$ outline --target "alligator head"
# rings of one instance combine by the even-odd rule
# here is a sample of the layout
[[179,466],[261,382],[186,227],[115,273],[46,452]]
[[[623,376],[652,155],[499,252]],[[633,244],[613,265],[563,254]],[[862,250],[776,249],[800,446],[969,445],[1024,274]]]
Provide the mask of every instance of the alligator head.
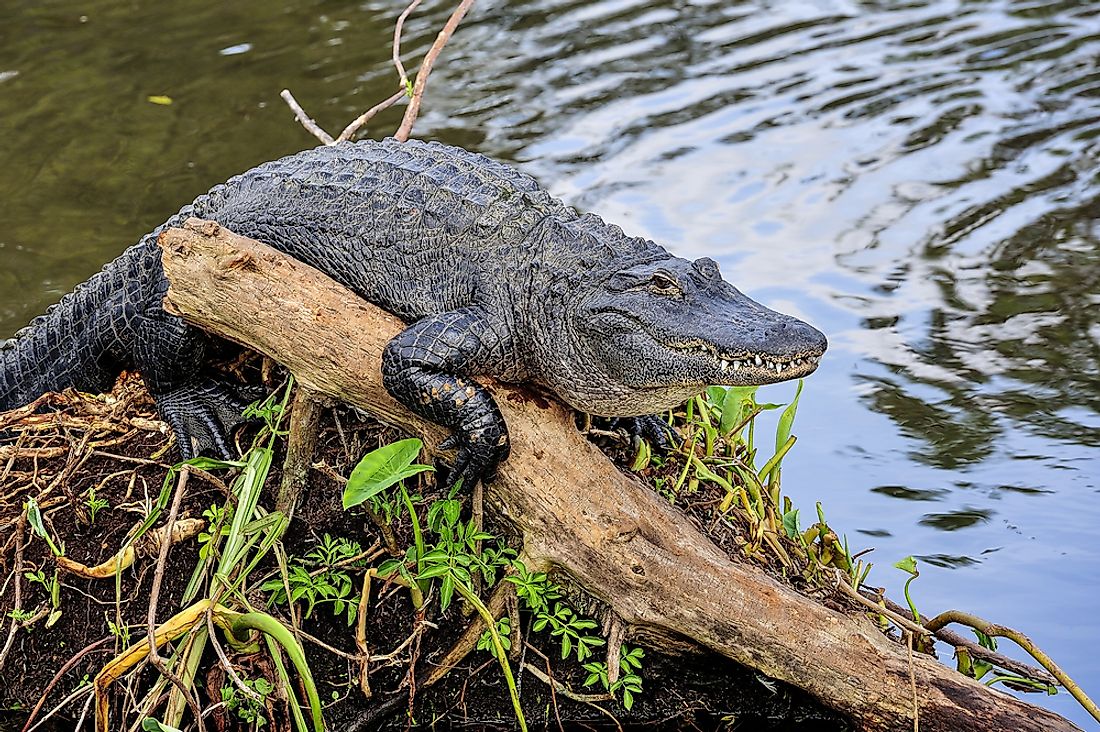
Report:
[[577,386],[573,394],[561,394],[576,407],[599,414],[627,415],[653,413],[673,408],[710,385],[761,385],[802,377],[814,371],[828,344],[822,332],[797,319],[769,309],[751,299],[722,279],[716,262],[706,257],[693,262],[671,256],[620,268],[573,295],[569,308],[572,332],[598,377],[591,381],[572,379]]

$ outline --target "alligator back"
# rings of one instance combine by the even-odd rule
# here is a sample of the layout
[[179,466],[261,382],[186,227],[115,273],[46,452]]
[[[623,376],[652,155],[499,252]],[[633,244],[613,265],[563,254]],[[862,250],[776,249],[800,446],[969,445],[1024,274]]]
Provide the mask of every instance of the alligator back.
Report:
[[262,165],[215,188],[193,203],[192,215],[214,220],[235,232],[269,244],[321,270],[370,301],[408,320],[466,306],[499,293],[501,286],[529,267],[531,233],[547,216],[577,216],[542,190],[533,178],[483,156],[454,147],[416,141],[402,143],[390,140],[318,148]]

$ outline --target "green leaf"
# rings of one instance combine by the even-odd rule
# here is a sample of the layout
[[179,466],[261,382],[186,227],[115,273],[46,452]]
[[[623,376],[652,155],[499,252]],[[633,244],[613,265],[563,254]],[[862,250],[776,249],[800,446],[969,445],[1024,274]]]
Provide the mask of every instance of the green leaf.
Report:
[[794,398],[782,413],[779,419],[776,431],[776,435],[775,448],[777,452],[782,448],[789,439],[799,400],[803,387],[804,381],[800,378]]
[[171,97],[164,95],[152,95],[147,97],[147,101],[154,104],[165,106],[170,105],[174,102]]
[[354,468],[343,494],[343,505],[346,510],[365,501],[405,478],[433,468],[427,465],[413,464],[424,444],[419,439],[409,438],[379,448],[366,454]]
[[177,728],[164,724],[153,718],[145,718],[142,722],[141,728],[145,732],[182,732]]
[[445,564],[431,566],[418,574],[418,579],[429,579],[442,576],[450,572],[450,567]]
[[625,689],[623,691],[623,704],[626,709],[629,710],[633,707],[633,695],[629,690]]
[[751,404],[752,396],[757,387],[736,387],[727,389],[721,403],[722,414],[719,425],[720,434],[726,435],[747,416],[747,411],[743,411],[743,405],[747,403]]
[[61,549],[56,545],[46,529],[37,501],[32,497],[24,504],[24,508],[27,514],[27,519],[31,526],[34,533],[45,540],[55,556],[62,556],[64,553],[63,545]]
[[914,576],[918,575],[916,559],[912,556],[907,556],[894,564],[895,567]]
[[442,581],[440,590],[441,610],[446,611],[452,600],[455,587],[453,575],[447,574]]
[[801,532],[799,526],[799,513],[798,509],[793,509],[783,514],[782,519],[783,528],[790,539],[796,539]]

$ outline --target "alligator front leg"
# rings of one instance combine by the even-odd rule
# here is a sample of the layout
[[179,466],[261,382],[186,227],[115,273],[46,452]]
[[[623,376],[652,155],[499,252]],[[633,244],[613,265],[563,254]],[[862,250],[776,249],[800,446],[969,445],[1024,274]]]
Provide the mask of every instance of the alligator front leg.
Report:
[[245,421],[241,413],[251,401],[227,382],[204,375],[202,370],[209,337],[200,330],[155,306],[137,316],[134,361],[157,405],[159,413],[174,433],[182,459],[188,459],[203,453],[212,453],[223,459],[234,459],[236,455],[227,436],[235,426]]
[[392,396],[419,415],[453,430],[453,434],[441,447],[457,447],[457,456],[446,482],[449,489],[461,481],[465,487],[472,488],[477,481],[492,478],[498,464],[508,456],[510,447],[506,425],[497,405],[490,394],[469,376],[477,373],[500,372],[509,346],[492,327],[486,313],[478,308],[465,308],[420,320],[389,342],[382,356],[383,383]]

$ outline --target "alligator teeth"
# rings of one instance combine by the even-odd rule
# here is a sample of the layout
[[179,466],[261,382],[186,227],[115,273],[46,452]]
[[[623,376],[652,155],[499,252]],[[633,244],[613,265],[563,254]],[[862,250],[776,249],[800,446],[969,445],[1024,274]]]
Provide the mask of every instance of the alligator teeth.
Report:
[[778,362],[775,365],[775,369],[777,374],[781,374],[783,369],[783,364]]
[[740,361],[736,360],[732,363],[734,371],[740,370],[741,366],[742,365]]
[[762,365],[762,360],[760,356],[756,355],[754,358],[754,362],[757,367],[763,366]]
[[721,368],[723,372],[728,371],[729,366],[729,362],[724,359],[720,359]]

